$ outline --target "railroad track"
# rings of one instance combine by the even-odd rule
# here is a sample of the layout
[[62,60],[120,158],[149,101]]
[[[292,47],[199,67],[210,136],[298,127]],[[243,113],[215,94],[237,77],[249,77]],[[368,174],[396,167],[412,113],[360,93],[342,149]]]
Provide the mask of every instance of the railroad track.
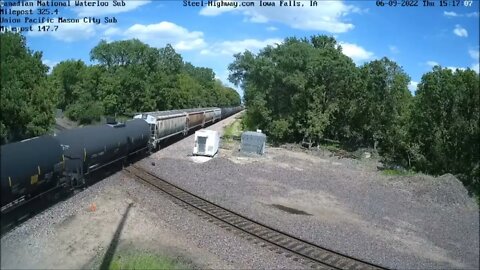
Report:
[[370,269],[386,269],[386,268],[339,253],[319,246],[307,241],[302,240],[296,237],[267,226],[208,201],[164,180],[140,167],[132,165],[124,169],[124,170],[136,178],[162,191],[172,198],[178,204],[182,206],[213,223],[229,231],[235,231],[248,240],[267,248],[280,254],[285,252],[285,256],[309,266],[311,269],[347,269],[351,270]]

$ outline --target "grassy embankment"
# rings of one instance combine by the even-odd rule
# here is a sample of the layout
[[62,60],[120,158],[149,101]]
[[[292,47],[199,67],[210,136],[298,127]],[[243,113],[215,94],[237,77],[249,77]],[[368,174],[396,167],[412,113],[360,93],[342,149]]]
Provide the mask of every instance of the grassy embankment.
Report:
[[235,141],[240,139],[241,134],[243,131],[242,119],[238,117],[235,121],[228,125],[229,126],[224,127],[224,132],[222,138],[222,142],[221,147],[225,149],[231,149],[234,147]]
[[223,138],[230,141],[234,139],[234,138],[238,138],[241,134],[242,132],[242,128],[241,119],[237,119],[229,125],[224,128],[224,131]]

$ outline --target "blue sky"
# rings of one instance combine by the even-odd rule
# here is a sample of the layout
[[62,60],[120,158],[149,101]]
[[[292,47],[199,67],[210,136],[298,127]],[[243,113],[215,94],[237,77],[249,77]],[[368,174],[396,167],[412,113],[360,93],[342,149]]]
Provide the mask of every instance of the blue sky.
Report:
[[[419,7],[400,7],[402,0],[397,0],[398,6],[388,7],[388,0],[383,1],[387,4],[382,7],[376,6],[376,1],[326,1],[318,0],[318,7],[309,7],[309,1],[302,1],[303,7],[278,7],[279,1],[275,1],[276,7],[241,7],[236,8],[222,7],[184,7],[184,1],[156,1],[125,0],[126,6],[114,7],[111,1],[109,7],[67,7],[58,9],[58,15],[46,16],[56,19],[57,17],[74,18],[94,17],[103,20],[100,24],[85,23],[69,24],[52,24],[60,26],[56,32],[30,32],[26,34],[28,47],[36,51],[43,51],[43,62],[52,67],[58,62],[69,59],[80,59],[90,64],[89,52],[102,38],[109,41],[136,38],[154,47],[164,47],[168,42],[188,61],[195,65],[212,68],[219,79],[228,84],[228,64],[232,62],[233,54],[247,49],[256,52],[267,45],[279,43],[286,37],[294,36],[303,37],[319,34],[332,35],[339,41],[345,54],[351,57],[357,65],[386,56],[400,64],[411,78],[410,90],[414,91],[423,74],[429,71],[436,64],[451,68],[471,68],[479,72],[479,4],[477,0],[467,1],[471,6],[466,7],[463,0],[458,2],[460,6],[453,6],[456,2],[447,0],[448,7],[440,7],[440,0],[435,0],[435,7],[424,7],[422,0],[418,1]],[[117,23],[103,23],[104,17],[116,17]],[[30,9],[26,7],[13,7],[14,10]],[[4,23],[4,27],[12,24]]]

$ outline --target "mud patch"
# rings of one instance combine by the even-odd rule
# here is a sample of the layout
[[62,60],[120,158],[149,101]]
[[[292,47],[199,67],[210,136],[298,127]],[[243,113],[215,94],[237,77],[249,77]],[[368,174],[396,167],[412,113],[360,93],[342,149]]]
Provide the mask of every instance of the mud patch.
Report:
[[279,204],[271,204],[272,207],[276,208],[285,212],[287,212],[291,214],[300,215],[304,215],[311,216],[313,215],[304,211],[289,207]]

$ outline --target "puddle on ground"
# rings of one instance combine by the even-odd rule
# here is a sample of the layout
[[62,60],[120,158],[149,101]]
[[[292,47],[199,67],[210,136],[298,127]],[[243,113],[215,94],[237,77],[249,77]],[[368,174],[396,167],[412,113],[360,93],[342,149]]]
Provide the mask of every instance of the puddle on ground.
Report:
[[307,215],[312,216],[312,214],[305,212],[304,211],[293,208],[288,207],[283,205],[277,204],[272,204],[270,205],[280,210],[287,212],[291,214],[302,215]]

